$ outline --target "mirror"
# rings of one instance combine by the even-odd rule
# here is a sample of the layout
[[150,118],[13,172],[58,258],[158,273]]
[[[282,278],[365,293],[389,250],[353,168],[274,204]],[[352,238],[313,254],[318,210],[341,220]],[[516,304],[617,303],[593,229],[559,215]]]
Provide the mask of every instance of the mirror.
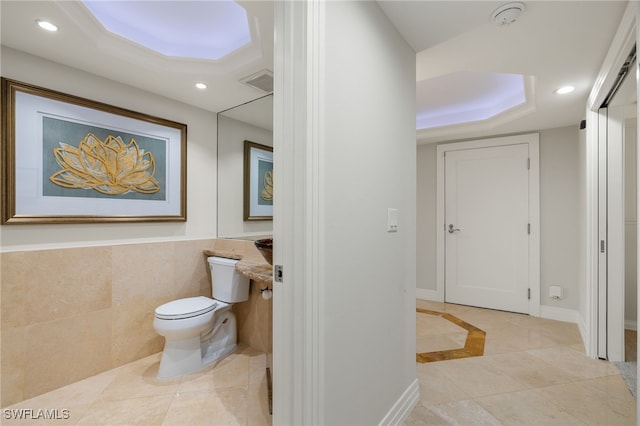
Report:
[[244,221],[244,141],[247,140],[262,145],[273,146],[273,95],[270,94],[250,102],[228,109],[218,114],[217,189],[218,198],[217,207],[217,220],[218,238],[229,238],[258,239],[272,236],[272,220]]

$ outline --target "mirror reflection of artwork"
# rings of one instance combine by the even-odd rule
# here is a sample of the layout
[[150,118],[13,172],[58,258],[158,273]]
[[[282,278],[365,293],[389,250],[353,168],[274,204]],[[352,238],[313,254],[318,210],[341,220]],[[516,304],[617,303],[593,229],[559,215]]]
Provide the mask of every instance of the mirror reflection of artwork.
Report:
[[273,212],[273,148],[268,146],[249,141],[245,141],[244,158],[245,162],[244,167],[244,221],[268,220],[272,220]]
[[[218,177],[217,182],[218,201],[217,206],[217,238],[232,238],[251,239],[271,236],[273,229],[271,220],[254,220],[245,218],[245,162],[244,151],[246,139],[269,147],[273,146],[273,95],[270,94],[229,109],[218,114],[217,121],[218,127],[217,170]],[[268,176],[266,183],[264,179],[258,180],[261,186],[259,196],[262,204],[269,199],[269,184],[273,187],[273,172],[270,183]],[[270,205],[260,204],[261,208],[268,209]],[[275,177],[279,185],[280,181],[279,177]],[[272,198],[275,193],[271,192]],[[263,189],[267,190],[262,194]]]
[[[45,117],[43,124],[44,136],[44,195],[54,196],[145,199],[164,200],[165,195],[158,177],[164,176],[164,141],[147,137],[118,132],[77,123]],[[155,148],[155,155],[151,148]]]
[[259,163],[259,176],[261,176],[260,185],[260,195],[259,204],[264,205],[272,205],[273,197],[273,178],[272,163],[261,161]]

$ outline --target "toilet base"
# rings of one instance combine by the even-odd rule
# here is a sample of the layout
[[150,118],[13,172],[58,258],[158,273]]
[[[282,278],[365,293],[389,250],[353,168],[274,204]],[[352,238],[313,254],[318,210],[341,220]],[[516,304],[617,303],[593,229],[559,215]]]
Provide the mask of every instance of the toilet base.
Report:
[[214,326],[208,333],[191,338],[176,340],[165,340],[165,346],[163,351],[157,376],[160,379],[168,379],[196,372],[233,353],[237,349],[236,320],[234,315],[230,310],[222,314],[216,321]]

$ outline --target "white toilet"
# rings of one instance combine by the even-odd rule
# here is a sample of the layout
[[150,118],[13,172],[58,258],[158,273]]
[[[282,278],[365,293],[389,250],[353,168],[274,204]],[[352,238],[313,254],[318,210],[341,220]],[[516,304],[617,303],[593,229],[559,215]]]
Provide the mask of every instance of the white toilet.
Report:
[[153,326],[157,333],[165,337],[165,344],[157,377],[162,379],[175,377],[197,371],[225,357],[234,351],[237,345],[236,317],[231,310],[231,304],[248,300],[249,286],[250,280],[235,270],[236,260],[209,256],[208,261],[211,273],[213,299],[204,296],[185,298],[166,303],[156,308]]

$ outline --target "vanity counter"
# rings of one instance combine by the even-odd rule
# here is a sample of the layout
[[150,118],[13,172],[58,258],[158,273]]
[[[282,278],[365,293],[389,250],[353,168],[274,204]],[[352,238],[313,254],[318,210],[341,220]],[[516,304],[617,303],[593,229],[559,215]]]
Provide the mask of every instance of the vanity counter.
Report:
[[271,265],[265,263],[261,264],[252,263],[252,262],[241,261],[236,264],[236,268],[240,273],[257,282],[264,284],[271,284],[273,278],[272,267]]
[[204,251],[205,256],[210,257],[218,257],[232,259],[236,260],[240,260],[243,258],[243,254],[238,252],[234,250],[224,250],[208,249]]

